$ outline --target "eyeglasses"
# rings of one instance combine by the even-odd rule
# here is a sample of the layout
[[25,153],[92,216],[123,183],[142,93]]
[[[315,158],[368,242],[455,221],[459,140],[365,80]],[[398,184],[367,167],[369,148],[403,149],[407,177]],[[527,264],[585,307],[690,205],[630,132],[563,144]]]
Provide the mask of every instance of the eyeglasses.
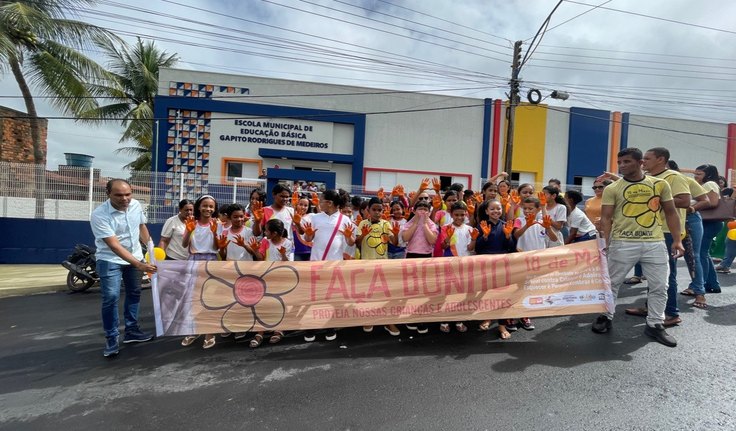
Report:
[[431,199],[427,196],[428,197],[419,197],[418,200],[427,200]]
[[592,186],[592,188],[593,190],[604,189],[605,186]]

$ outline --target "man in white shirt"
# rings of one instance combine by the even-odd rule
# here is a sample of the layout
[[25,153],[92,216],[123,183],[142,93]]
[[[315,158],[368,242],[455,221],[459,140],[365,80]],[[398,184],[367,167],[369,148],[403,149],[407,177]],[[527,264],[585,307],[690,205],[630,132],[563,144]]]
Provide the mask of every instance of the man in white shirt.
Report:
[[138,201],[132,198],[132,188],[126,180],[114,179],[107,183],[106,190],[109,199],[93,211],[90,223],[95,238],[96,252],[96,269],[100,278],[102,299],[102,319],[107,343],[102,354],[106,357],[116,356],[119,352],[118,307],[121,280],[125,287],[124,319],[125,327],[124,343],[145,342],[153,338],[152,334],[141,331],[138,325],[138,312],[140,300],[142,272],[152,273],[157,270],[156,266],[143,262],[143,255],[140,240],[147,242],[151,239],[145,223],[146,218]]

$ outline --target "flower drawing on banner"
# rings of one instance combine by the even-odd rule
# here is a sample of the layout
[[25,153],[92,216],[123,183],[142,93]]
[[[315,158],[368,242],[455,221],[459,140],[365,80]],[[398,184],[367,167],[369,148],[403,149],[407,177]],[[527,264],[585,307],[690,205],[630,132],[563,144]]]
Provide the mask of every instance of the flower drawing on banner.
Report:
[[645,184],[636,183],[627,186],[623,193],[625,200],[622,210],[623,215],[630,218],[634,218],[639,225],[645,228],[649,228],[659,221],[660,203],[659,193],[657,193],[653,187]]
[[290,266],[271,266],[266,271],[259,275],[243,273],[237,262],[233,264],[238,277],[235,281],[213,275],[205,265],[205,270],[208,276],[201,288],[201,303],[207,310],[224,310],[221,319],[221,325],[224,330],[231,332],[249,332],[257,323],[264,328],[272,328],[281,323],[285,314],[285,304],[282,297],[295,289],[299,281],[299,276],[296,270]]

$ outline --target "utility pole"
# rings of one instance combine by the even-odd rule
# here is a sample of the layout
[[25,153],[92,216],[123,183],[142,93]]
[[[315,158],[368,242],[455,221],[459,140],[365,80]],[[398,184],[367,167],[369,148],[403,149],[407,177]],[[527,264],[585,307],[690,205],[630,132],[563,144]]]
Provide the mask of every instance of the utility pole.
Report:
[[514,46],[511,80],[509,82],[510,86],[509,99],[509,105],[507,109],[507,127],[505,153],[504,171],[511,175],[512,171],[513,139],[514,130],[515,112],[516,106],[520,103],[519,92],[520,85],[519,76],[521,65],[521,51],[522,41],[515,41]]

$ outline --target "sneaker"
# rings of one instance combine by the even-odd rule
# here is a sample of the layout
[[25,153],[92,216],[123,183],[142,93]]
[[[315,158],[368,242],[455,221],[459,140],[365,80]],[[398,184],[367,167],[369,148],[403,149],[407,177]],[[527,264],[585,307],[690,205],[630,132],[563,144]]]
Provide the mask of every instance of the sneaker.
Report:
[[417,325],[415,324],[407,324],[405,325],[407,329],[412,330],[417,330]]
[[535,329],[535,327],[530,318],[521,318],[519,321],[520,326],[524,329],[530,331]]
[[612,320],[608,316],[604,315],[600,315],[595,321],[592,326],[592,331],[601,334],[606,333],[610,331],[612,327]]
[[304,341],[307,342],[314,342],[316,338],[314,333],[313,332],[309,332],[304,334]]
[[367,333],[371,333],[372,332],[374,327],[372,326],[363,326],[363,331]]
[[505,325],[508,332],[513,332],[517,331],[518,327],[517,322],[513,319],[506,319]]
[[666,332],[665,327],[661,324],[656,324],[654,327],[647,325],[644,332],[646,335],[654,339],[658,342],[666,346],[671,347],[675,347],[677,344],[676,340],[671,335]]
[[247,332],[239,332],[234,334],[234,340],[240,340],[246,338],[247,334]]
[[383,327],[391,336],[399,336],[400,334],[400,330],[394,325],[388,325]]
[[145,342],[153,339],[153,334],[144,332],[139,329],[134,330],[126,331],[123,342],[124,344]]
[[429,329],[425,324],[417,324],[416,327],[418,329],[416,329],[419,334],[424,334],[428,333]]
[[337,333],[335,329],[329,329],[325,335],[325,340],[328,341],[334,341],[337,337]]
[[103,357],[111,357],[115,356],[119,354],[119,350],[118,335],[113,337],[106,337],[106,341],[105,348],[103,352]]
[[724,267],[719,265],[715,267],[715,271],[719,273],[726,274],[730,274],[730,268]]

